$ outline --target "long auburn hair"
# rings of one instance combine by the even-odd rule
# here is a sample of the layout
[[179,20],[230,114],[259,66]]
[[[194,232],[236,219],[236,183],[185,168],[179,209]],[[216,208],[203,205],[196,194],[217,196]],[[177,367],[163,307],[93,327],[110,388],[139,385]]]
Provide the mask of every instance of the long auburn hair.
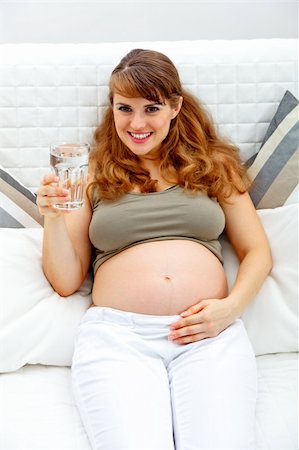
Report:
[[95,188],[101,199],[114,200],[138,186],[142,193],[156,191],[157,180],[151,180],[149,171],[141,167],[139,160],[119,138],[115,128],[113,113],[113,95],[117,93],[126,97],[141,97],[156,103],[167,100],[172,108],[177,107],[182,96],[183,102],[179,113],[171,122],[169,133],[162,143],[160,151],[160,172],[166,181],[178,184],[191,191],[205,191],[210,197],[214,197],[221,201],[226,201],[233,192],[243,193],[248,189],[250,182],[246,173],[246,168],[241,161],[238,148],[230,142],[219,137],[210,115],[195,96],[182,87],[177,69],[167,56],[159,52],[150,50],[134,49],[127,54],[113,70],[109,84],[109,99],[110,103],[105,112],[101,123],[94,132],[94,145],[90,160],[93,173],[93,180],[89,187]]

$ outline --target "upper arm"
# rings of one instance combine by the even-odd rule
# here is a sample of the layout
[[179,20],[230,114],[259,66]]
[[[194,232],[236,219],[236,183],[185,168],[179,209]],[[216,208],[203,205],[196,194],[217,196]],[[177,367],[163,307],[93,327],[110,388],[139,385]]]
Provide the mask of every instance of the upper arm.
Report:
[[225,215],[226,221],[226,233],[240,260],[242,260],[247,253],[253,249],[257,249],[262,252],[271,253],[267,237],[263,227],[248,193],[242,194],[233,194],[228,201],[231,203],[222,203],[221,205]]
[[91,262],[92,246],[89,237],[89,227],[92,215],[92,210],[89,199],[85,193],[85,199],[84,206],[81,208],[65,215],[65,221],[68,232],[74,249],[78,257],[79,257],[82,270],[83,278],[87,273]]

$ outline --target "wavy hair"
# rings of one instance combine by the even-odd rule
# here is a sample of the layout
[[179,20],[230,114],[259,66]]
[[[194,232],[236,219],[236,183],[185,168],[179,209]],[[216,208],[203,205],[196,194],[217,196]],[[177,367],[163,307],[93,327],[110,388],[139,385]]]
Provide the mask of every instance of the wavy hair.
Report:
[[115,93],[131,98],[141,97],[156,103],[167,100],[172,108],[176,108],[183,96],[183,102],[179,113],[171,122],[169,133],[162,143],[160,151],[160,172],[165,181],[178,184],[191,191],[205,191],[209,196],[225,202],[233,192],[245,193],[250,184],[245,167],[241,161],[238,148],[229,141],[219,137],[210,115],[197,98],[182,87],[177,69],[167,56],[157,51],[134,49],[124,57],[112,72],[109,84],[109,99],[110,103],[105,112],[101,123],[94,132],[94,148],[91,154],[91,166],[93,170],[93,182],[89,185],[97,188],[98,194],[102,199],[114,200],[123,194],[132,191],[137,185],[142,193],[156,191],[157,180],[152,180],[149,171],[140,166],[139,160],[119,138],[115,128],[113,113],[113,97]]

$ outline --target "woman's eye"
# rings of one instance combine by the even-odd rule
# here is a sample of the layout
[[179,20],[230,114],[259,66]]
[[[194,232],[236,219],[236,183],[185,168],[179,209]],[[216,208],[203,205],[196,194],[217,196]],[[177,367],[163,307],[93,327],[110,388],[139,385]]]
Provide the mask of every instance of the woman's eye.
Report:
[[126,112],[131,112],[131,108],[127,106],[119,106],[118,109],[119,111]]
[[159,108],[155,106],[151,106],[147,108],[147,112],[151,113],[155,113],[155,112],[159,111]]

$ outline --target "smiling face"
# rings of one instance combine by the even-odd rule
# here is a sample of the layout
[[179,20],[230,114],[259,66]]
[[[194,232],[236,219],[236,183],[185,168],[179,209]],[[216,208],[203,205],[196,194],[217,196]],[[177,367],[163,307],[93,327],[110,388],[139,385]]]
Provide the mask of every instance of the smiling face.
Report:
[[159,150],[163,141],[169,132],[171,121],[178,113],[181,106],[181,101],[176,109],[172,108],[167,100],[157,103],[140,97],[134,98],[125,97],[119,94],[115,93],[113,97],[113,110],[115,126],[118,135],[122,142],[137,156],[141,159],[159,159]]

